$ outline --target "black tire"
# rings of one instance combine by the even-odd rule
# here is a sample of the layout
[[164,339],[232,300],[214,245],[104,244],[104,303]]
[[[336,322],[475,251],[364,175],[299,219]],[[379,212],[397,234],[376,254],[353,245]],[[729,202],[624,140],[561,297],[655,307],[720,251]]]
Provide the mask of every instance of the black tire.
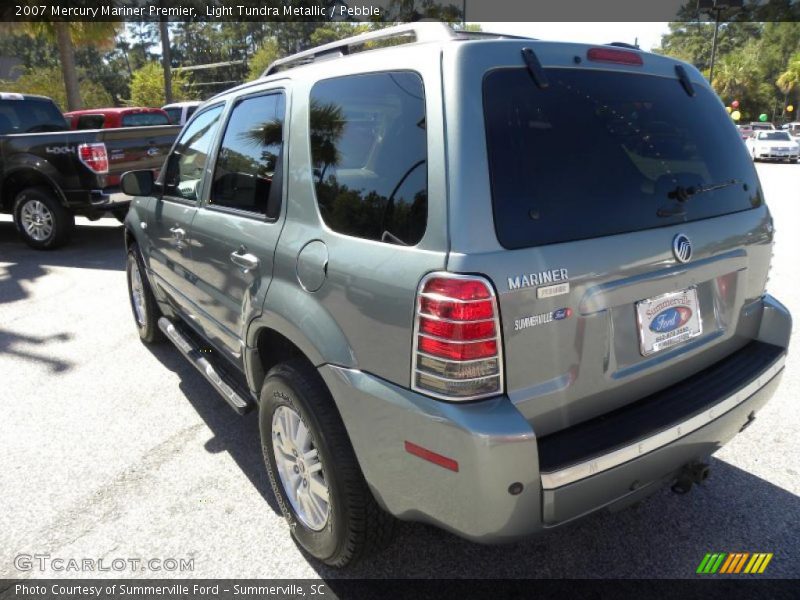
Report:
[[[126,276],[130,302],[135,324],[141,340],[146,343],[156,343],[164,340],[163,332],[158,328],[158,320],[162,315],[147,278],[144,264],[137,245],[132,243],[128,250],[126,269]],[[138,271],[141,284],[141,299],[143,310],[140,318],[134,298],[134,287],[133,282]]]
[[[267,375],[261,390],[259,416],[262,449],[270,482],[283,514],[297,543],[314,558],[334,567],[344,567],[354,563],[363,557],[388,545],[394,533],[394,519],[378,506],[364,479],[342,421],[328,390],[317,371],[304,359],[294,359],[273,367]],[[272,424],[275,411],[283,405],[297,412],[308,430],[311,443],[317,450],[329,496],[329,510],[327,520],[321,530],[316,531],[305,524],[295,511],[279,476],[274,453]]]
[[13,214],[15,226],[26,243],[33,248],[43,250],[55,249],[65,244],[69,239],[74,227],[74,215],[65,208],[51,190],[46,187],[31,187],[23,190],[15,197]]

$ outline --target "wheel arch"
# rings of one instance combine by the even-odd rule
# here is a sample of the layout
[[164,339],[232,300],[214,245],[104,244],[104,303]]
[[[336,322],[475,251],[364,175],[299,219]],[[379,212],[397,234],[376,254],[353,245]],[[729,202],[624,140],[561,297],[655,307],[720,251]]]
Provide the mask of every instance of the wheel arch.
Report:
[[5,175],[2,183],[0,201],[3,211],[11,212],[13,209],[14,200],[19,193],[23,190],[32,187],[44,187],[50,190],[58,200],[62,206],[67,207],[67,202],[62,190],[55,182],[54,180],[44,173],[28,167],[22,167],[11,171]]
[[351,367],[355,366],[354,354],[347,344],[340,330],[340,339],[325,339],[326,335],[320,334],[313,336],[309,335],[298,325],[302,320],[291,319],[275,312],[265,312],[252,321],[248,329],[245,351],[245,368],[248,385],[257,397],[267,372],[276,364],[291,358],[301,357],[315,368],[330,363]]

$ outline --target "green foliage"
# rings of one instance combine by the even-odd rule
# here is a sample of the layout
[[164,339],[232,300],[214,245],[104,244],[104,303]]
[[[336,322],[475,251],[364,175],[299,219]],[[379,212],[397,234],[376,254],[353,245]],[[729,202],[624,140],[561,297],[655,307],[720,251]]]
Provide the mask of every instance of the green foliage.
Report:
[[[756,18],[746,9],[735,21],[720,24],[714,74],[713,87],[727,106],[734,100],[740,101],[741,122],[755,120],[764,112],[772,119],[780,120],[792,117],[783,111],[787,104],[800,104],[800,64],[792,67],[794,57],[800,56],[800,25],[797,21],[775,22],[755,22]],[[662,37],[661,45],[656,52],[675,57],[695,65],[707,77],[709,73],[714,25],[708,22],[688,21],[669,24],[670,31]],[[772,1],[768,10],[789,10]]]
[[[50,97],[63,109],[67,106],[65,89],[63,85],[53,84],[62,80],[61,67],[51,66],[52,67],[28,68],[15,82],[6,82],[0,81],[0,88],[14,91],[20,93],[36,94]],[[88,78],[85,70],[78,69],[78,79],[85,108],[114,106],[111,95],[102,86]]]
[[781,73],[776,82],[781,91],[787,94],[796,91],[800,88],[800,51],[791,58],[786,69]]
[[[160,107],[165,103],[164,90],[164,72],[159,62],[148,62],[139,69],[133,72],[130,87],[130,98],[127,103],[132,106],[139,106]],[[179,71],[172,71],[173,101],[191,100],[196,97],[187,75]]]
[[261,75],[272,62],[281,56],[278,44],[275,38],[270,37],[265,40],[261,46],[250,59],[248,69],[248,80],[254,80],[260,77]]

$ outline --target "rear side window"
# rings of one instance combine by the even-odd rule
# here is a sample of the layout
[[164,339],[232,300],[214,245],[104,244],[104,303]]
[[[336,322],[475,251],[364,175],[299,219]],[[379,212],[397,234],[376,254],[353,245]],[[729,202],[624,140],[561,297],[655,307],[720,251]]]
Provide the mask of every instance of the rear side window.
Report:
[[283,135],[284,105],[283,94],[273,94],[243,99],[234,106],[227,125],[217,159],[210,200],[210,204],[266,215],[277,216],[275,209],[268,211],[268,203],[271,198],[276,205],[280,198],[279,190],[271,197],[271,189],[281,157]]
[[100,114],[94,115],[80,115],[77,120],[76,129],[80,130],[91,129],[97,129],[102,128],[105,120],[104,115]]
[[[692,221],[749,209],[761,205],[761,194],[755,170],[736,129],[715,96],[702,86],[695,85],[696,97],[688,96],[676,78],[583,69],[546,69],[550,87],[540,90],[525,69],[497,69],[485,75],[483,88],[485,120],[495,226],[499,241],[506,248],[518,248],[622,233]],[[681,202],[676,198],[675,191],[693,186],[715,187]]]
[[153,126],[166,125],[170,124],[169,119],[166,114],[153,112],[147,112],[145,113],[134,113],[124,114],[121,120],[121,124],[123,127],[146,126]]
[[345,235],[403,245],[416,245],[424,235],[427,219],[427,145],[423,81],[416,73],[400,71],[349,76],[322,81],[312,87],[310,110],[310,144],[316,195],[321,216],[328,227]]

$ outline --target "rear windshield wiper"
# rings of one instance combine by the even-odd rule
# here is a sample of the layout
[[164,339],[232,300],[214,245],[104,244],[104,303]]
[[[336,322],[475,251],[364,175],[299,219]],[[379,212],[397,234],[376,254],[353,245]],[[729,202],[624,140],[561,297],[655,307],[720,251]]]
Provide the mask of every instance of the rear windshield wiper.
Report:
[[726,181],[714,184],[691,186],[678,186],[667,194],[668,198],[677,200],[680,202],[686,202],[693,196],[707,192],[725,188],[742,182],[737,179],[731,179]]
[[533,80],[536,86],[540,89],[545,89],[549,87],[549,82],[542,66],[535,53],[531,48],[526,47],[521,50],[522,56],[529,74]]

